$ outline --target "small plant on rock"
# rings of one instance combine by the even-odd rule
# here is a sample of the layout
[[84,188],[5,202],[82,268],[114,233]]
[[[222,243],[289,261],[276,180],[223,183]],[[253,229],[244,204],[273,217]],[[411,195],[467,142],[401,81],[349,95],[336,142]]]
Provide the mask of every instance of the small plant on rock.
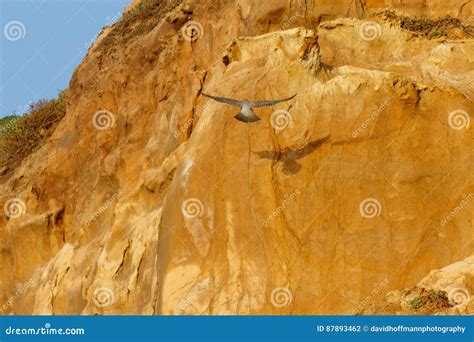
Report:
[[411,307],[415,310],[420,309],[423,305],[422,298],[418,296],[411,300],[410,303]]

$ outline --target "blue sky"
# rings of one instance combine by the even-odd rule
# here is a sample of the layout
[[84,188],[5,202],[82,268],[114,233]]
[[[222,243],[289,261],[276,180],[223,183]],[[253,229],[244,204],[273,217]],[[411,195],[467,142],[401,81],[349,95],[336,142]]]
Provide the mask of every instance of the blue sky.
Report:
[[16,113],[22,114],[30,101],[36,101],[43,98],[55,98],[60,90],[67,88],[70,79],[75,69],[85,55],[89,46],[93,42],[103,26],[110,24],[118,20],[129,0],[0,0],[0,117]]

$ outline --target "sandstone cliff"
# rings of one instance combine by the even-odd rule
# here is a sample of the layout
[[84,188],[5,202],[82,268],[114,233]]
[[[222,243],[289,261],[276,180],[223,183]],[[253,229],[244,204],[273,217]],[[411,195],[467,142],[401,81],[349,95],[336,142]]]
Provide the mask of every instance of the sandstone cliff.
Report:
[[[382,1],[276,0],[265,2],[247,0],[225,1],[165,1],[159,7],[133,2],[121,21],[104,30],[74,74],[68,89],[66,114],[50,139],[0,184],[0,203],[6,210],[0,214],[0,302],[3,314],[344,314],[385,312],[384,296],[419,283],[430,271],[467,259],[473,252],[473,149],[474,45],[468,26],[474,17],[474,1]],[[458,18],[466,28],[428,37],[403,28],[391,20],[390,8],[400,15]],[[263,119],[250,125],[232,119],[238,109],[201,97],[200,92],[222,96],[260,100],[297,96],[291,101],[255,110]],[[472,297],[474,290],[473,280],[459,284],[448,276],[434,291],[461,288]],[[469,296],[463,312],[448,309],[460,304],[452,300],[443,307],[451,313],[473,313]],[[472,259],[466,266],[472,274]]]

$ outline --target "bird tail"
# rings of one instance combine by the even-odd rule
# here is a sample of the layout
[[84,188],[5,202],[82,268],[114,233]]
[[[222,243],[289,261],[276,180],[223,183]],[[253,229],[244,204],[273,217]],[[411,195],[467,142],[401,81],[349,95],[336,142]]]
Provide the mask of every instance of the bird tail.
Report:
[[254,113],[252,110],[252,115],[246,115],[241,112],[240,112],[236,115],[233,117],[239,121],[247,123],[248,123],[256,122],[262,119]]

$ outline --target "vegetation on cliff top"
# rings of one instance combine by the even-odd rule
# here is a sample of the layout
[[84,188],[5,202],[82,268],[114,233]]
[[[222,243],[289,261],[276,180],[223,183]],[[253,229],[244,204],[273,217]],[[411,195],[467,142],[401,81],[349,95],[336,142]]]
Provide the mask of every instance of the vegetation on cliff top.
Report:
[[473,34],[473,28],[468,25],[463,25],[459,19],[447,15],[436,19],[431,19],[423,16],[421,17],[410,17],[405,15],[399,14],[392,10],[387,10],[380,13],[383,18],[397,24],[402,28],[414,33],[419,34],[424,37],[429,39],[442,37],[455,38],[462,38],[463,35],[472,36]]
[[24,158],[39,148],[42,144],[52,133],[59,122],[65,114],[64,91],[61,91],[57,99],[49,100],[44,99],[30,105],[29,112],[23,116],[11,115],[0,120],[0,173],[5,173],[19,165]]
[[132,9],[124,13],[120,20],[113,25],[111,31],[104,39],[100,47],[101,51],[112,49],[117,45],[124,46],[134,37],[144,35],[151,31],[160,21],[166,13],[181,3],[181,0],[143,0]]
[[447,296],[447,292],[439,290],[435,291],[422,288],[420,289],[415,286],[412,290],[408,291],[408,293],[415,291],[419,294],[409,301],[411,309],[421,313],[428,314],[452,307],[453,305],[449,300]]

